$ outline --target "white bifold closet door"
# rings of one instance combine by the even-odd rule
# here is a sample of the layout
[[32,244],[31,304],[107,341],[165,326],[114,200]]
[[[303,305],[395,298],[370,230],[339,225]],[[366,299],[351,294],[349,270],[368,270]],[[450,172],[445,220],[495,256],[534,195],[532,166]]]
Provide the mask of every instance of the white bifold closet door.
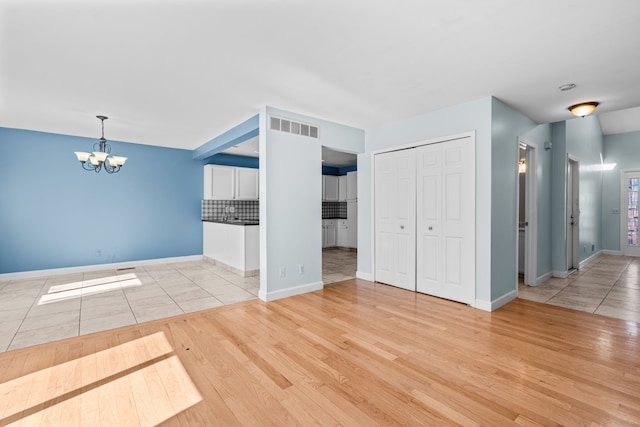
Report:
[[416,148],[417,202],[417,229],[416,256],[417,260],[416,291],[470,304],[475,300],[475,163],[474,146],[465,138]]
[[415,291],[416,287],[415,274],[415,220],[416,210],[415,190],[416,186],[415,175],[415,158],[412,150],[400,150],[375,156],[375,236],[376,281]]
[[471,304],[475,298],[475,155],[473,138],[462,138],[400,151],[384,153],[375,156],[375,267],[376,281],[440,297]]

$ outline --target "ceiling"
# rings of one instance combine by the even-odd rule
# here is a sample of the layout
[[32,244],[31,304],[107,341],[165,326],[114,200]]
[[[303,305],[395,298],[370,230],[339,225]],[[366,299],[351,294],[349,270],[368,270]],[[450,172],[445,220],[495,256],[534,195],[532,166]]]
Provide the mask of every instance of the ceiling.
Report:
[[[520,0],[407,0],[399,1],[363,0],[107,0],[0,0],[0,126],[93,137],[99,137],[98,113],[111,117],[104,125],[107,139],[189,149],[193,149],[257,113],[264,104],[360,128],[365,128],[492,95],[541,124],[571,118],[567,106],[582,101],[599,100],[602,127],[606,134],[640,130],[640,3],[636,0]],[[575,83],[576,89],[561,93],[559,85]]]

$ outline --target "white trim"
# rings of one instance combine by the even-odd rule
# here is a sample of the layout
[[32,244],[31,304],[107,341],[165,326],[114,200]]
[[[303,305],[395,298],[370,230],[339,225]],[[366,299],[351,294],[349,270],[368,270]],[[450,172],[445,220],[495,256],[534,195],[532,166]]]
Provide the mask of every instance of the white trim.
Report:
[[81,266],[29,271],[21,272],[0,274],[0,280],[16,280],[33,278],[47,276],[61,275],[96,271],[136,267],[150,265],[184,262],[203,261],[203,255],[193,255],[191,256],[175,257],[124,262]]
[[362,271],[356,271],[356,278],[372,282],[374,282],[374,275],[370,273],[360,272]]
[[561,271],[553,270],[552,272],[552,276],[556,278],[563,278],[563,279],[568,277],[570,273],[569,271]]
[[268,302],[284,298],[302,294],[315,291],[322,290],[324,286],[323,282],[316,282],[270,292],[266,292],[261,288],[258,295],[259,299],[263,301]]
[[604,255],[620,256],[624,255],[622,251],[610,250],[603,250],[600,252]]
[[440,143],[448,141],[469,138],[475,138],[476,131],[469,131],[463,133],[439,137],[426,140],[421,140],[409,143],[381,149],[377,150],[371,152],[371,159],[373,163],[374,155],[379,154],[407,149],[415,148],[420,146],[433,144]]
[[553,277],[553,275],[551,271],[548,272],[536,278],[535,282],[534,282],[533,286],[537,286],[537,285],[541,284],[546,281]]
[[579,263],[579,269],[581,269],[591,262],[598,258],[601,254],[601,251],[599,251],[595,253],[588,258],[584,260]]
[[[517,137],[518,147],[522,144],[526,145],[527,172],[525,182],[525,202],[526,210],[525,219],[528,224],[525,229],[525,259],[524,282],[528,285],[536,284],[537,264],[538,209],[537,190],[537,178],[538,148],[537,144],[521,136]],[[519,175],[517,178],[518,196],[519,198]],[[519,222],[519,211],[518,213],[517,222]],[[519,156],[519,148],[517,151]]]
[[[567,153],[567,160],[565,166],[565,179],[566,183],[565,196],[565,239],[566,244],[565,251],[565,266],[568,270],[570,265],[579,268],[580,264],[579,259],[580,237],[580,225],[581,221],[580,214],[580,160],[574,155]],[[571,204],[571,211],[573,211],[573,198],[577,198],[578,203],[577,216],[574,220],[576,226],[572,230],[572,240],[570,243],[568,238],[569,230],[570,213],[569,204]],[[571,244],[571,253],[572,259],[569,261],[569,247]],[[569,200],[569,187],[571,187],[571,192],[572,200]],[[569,175],[569,170],[574,163],[571,177]],[[571,178],[571,183],[568,179]]]
[[517,288],[492,301],[477,300],[476,298],[474,307],[482,310],[491,312],[496,310],[504,305],[517,298],[518,294]]

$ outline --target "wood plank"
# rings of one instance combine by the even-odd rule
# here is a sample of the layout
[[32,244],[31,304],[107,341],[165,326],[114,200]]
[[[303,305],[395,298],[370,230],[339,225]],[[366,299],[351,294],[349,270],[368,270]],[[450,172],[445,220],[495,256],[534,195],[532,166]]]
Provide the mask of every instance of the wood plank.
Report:
[[267,303],[256,300],[36,346],[0,354],[0,425],[15,423],[19,425],[208,425],[477,425],[640,425],[640,368],[638,324],[517,299],[491,314],[459,304],[357,279],[330,285],[320,291]]

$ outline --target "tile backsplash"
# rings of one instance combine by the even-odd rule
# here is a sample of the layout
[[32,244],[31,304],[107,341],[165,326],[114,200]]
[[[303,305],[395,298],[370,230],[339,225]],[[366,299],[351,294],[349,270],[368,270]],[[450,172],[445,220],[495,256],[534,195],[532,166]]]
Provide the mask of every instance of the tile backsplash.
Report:
[[322,218],[338,218],[347,219],[347,202],[322,202]]
[[[259,220],[259,201],[255,200],[245,200],[241,201],[237,200],[202,200],[202,210],[201,212],[202,220],[221,220],[226,214],[231,218],[236,218],[246,220]],[[227,211],[227,208],[233,208],[234,212],[233,212]]]
[[[225,214],[232,218],[236,218],[246,220],[259,220],[259,201],[217,200],[202,200],[202,205],[201,216],[202,220],[221,220]],[[322,218],[347,218],[347,202],[322,202]],[[234,212],[227,212],[227,208],[233,208]]]

